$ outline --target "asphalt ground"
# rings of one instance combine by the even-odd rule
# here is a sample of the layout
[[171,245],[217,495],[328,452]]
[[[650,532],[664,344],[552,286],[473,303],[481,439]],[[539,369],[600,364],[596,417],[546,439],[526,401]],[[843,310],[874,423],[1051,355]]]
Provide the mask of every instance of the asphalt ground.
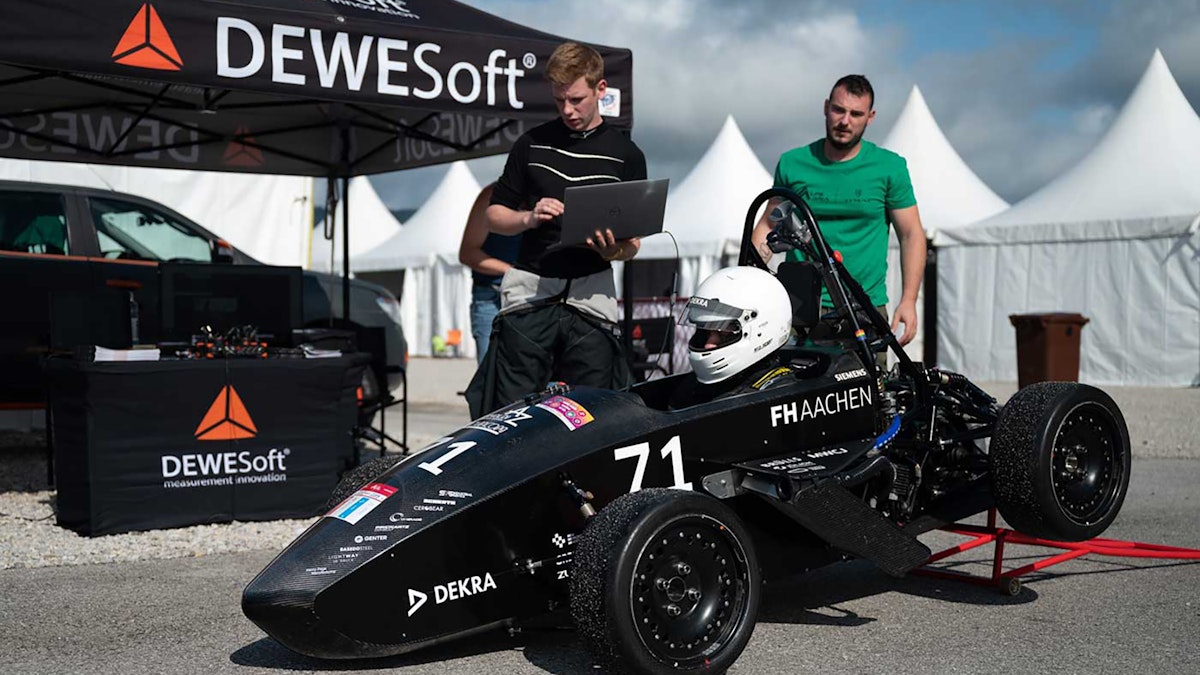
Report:
[[[767,588],[757,631],[732,673],[1197,673],[1200,667],[1200,563],[1086,557],[1031,576],[1016,598],[964,583],[915,577],[890,579],[865,562],[840,563]],[[10,674],[112,673],[181,675],[195,673],[318,673],[342,670],[397,673],[534,673],[579,674],[596,672],[571,631],[550,629],[528,630],[514,635],[499,631],[403,656],[374,661],[322,662],[294,654],[272,641],[241,615],[240,590],[273,556],[260,552],[161,561],[0,571],[0,672]],[[1135,460],[1129,500],[1107,536],[1200,548],[1200,521],[1197,516],[1200,462],[1165,459]],[[956,569],[986,574],[991,551],[990,545],[969,553]],[[1043,548],[1008,547],[1009,564],[1026,564]],[[923,537],[934,548],[963,541],[955,535],[936,533]]]
[[[913,577],[896,580],[859,561],[835,565],[768,588],[753,641],[731,672],[752,673],[931,673],[1191,673],[1200,672],[1200,564],[1088,556],[1033,575],[1016,598],[964,583]],[[0,673],[226,673],[364,671],[418,673],[591,673],[593,667],[571,631],[547,629],[492,633],[396,658],[362,662],[322,662],[295,655],[271,640],[240,614],[240,590],[274,556],[271,550],[167,560],[0,571]],[[1107,537],[1200,548],[1200,461],[1200,389],[1106,388],[1126,413],[1135,456],[1129,499]],[[409,423],[409,440],[415,448],[466,422],[466,406],[456,393],[466,386],[474,364],[456,360],[414,359]],[[990,568],[990,545],[948,563],[984,575]],[[1010,565],[1026,564],[1045,549],[1008,547]],[[922,538],[934,549],[963,541],[956,535],[934,532]],[[1015,388],[1012,384],[982,385],[1003,401]],[[398,431],[399,409],[389,412],[389,427]]]

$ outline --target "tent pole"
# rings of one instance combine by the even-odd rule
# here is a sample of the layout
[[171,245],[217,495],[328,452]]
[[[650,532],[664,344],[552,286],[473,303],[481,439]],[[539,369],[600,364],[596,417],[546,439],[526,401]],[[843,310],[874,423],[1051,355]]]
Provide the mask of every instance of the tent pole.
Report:
[[634,360],[632,345],[633,305],[634,301],[633,292],[633,278],[631,260],[626,260],[623,265],[622,274],[622,298],[624,306],[624,314],[622,324],[622,332],[621,341],[625,357],[632,371]]
[[343,270],[342,289],[343,318],[346,322],[350,322],[350,295],[349,278],[350,270],[349,237],[349,176],[344,174],[341,178],[342,184],[343,243]]
[[938,291],[937,248],[933,245],[932,240],[927,240],[927,259],[924,277],[924,303],[923,311],[924,317],[922,329],[924,333],[922,358],[926,367],[936,366],[938,362],[937,346],[938,336],[937,330],[938,310]]

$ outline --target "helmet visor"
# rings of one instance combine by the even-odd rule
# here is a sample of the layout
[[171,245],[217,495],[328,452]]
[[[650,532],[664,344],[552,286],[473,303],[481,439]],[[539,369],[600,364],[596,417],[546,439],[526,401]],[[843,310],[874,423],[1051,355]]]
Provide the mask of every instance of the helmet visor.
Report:
[[747,311],[720,302],[719,300],[693,297],[689,302],[685,321],[694,325],[697,329],[689,342],[689,350],[701,352],[721,348],[736,342],[742,338],[741,318]]

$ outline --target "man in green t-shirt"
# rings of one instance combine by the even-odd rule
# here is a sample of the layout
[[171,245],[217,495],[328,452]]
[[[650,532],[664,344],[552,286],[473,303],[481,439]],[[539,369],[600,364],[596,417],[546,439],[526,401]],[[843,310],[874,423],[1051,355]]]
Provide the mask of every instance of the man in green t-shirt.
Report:
[[[830,246],[841,253],[846,270],[862,285],[872,301],[886,314],[887,297],[886,282],[889,221],[895,227],[901,250],[902,296],[890,323],[894,332],[904,323],[904,333],[898,336],[902,346],[912,341],[918,329],[916,303],[925,265],[926,241],[906,163],[902,157],[861,138],[874,116],[874,91],[863,75],[848,75],[837,81],[824,105],[826,136],[808,145],[793,149],[781,155],[775,170],[774,186],[791,188],[804,196],[814,213]],[[753,243],[765,260],[771,256],[765,240],[772,226],[767,217],[779,200],[771,200],[754,230]],[[822,306],[833,307],[827,290],[823,290]]]

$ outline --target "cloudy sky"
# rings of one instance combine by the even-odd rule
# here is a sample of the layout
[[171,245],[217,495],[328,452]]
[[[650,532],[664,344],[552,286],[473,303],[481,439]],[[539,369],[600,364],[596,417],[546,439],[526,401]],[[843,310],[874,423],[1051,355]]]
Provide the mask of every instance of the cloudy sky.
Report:
[[[821,108],[832,82],[845,73],[865,73],[875,85],[877,116],[865,137],[878,141],[886,136],[914,84],[919,86],[935,118],[966,163],[998,194],[1011,202],[1023,198],[1078,161],[1106,130],[1158,47],[1192,106],[1200,110],[1200,0],[612,0],[467,0],[467,4],[532,27],[576,39],[630,48],[634,53],[636,98],[634,138],[647,155],[651,176],[681,180],[704,152],[728,115],[733,115],[768,172],[782,151],[812,141],[823,133]],[[384,201],[394,208],[417,208],[444,174],[445,167],[432,167],[371,178]],[[469,166],[482,183],[496,177],[504,164],[501,157],[472,161]],[[1147,152],[1170,151],[1169,138]]]

